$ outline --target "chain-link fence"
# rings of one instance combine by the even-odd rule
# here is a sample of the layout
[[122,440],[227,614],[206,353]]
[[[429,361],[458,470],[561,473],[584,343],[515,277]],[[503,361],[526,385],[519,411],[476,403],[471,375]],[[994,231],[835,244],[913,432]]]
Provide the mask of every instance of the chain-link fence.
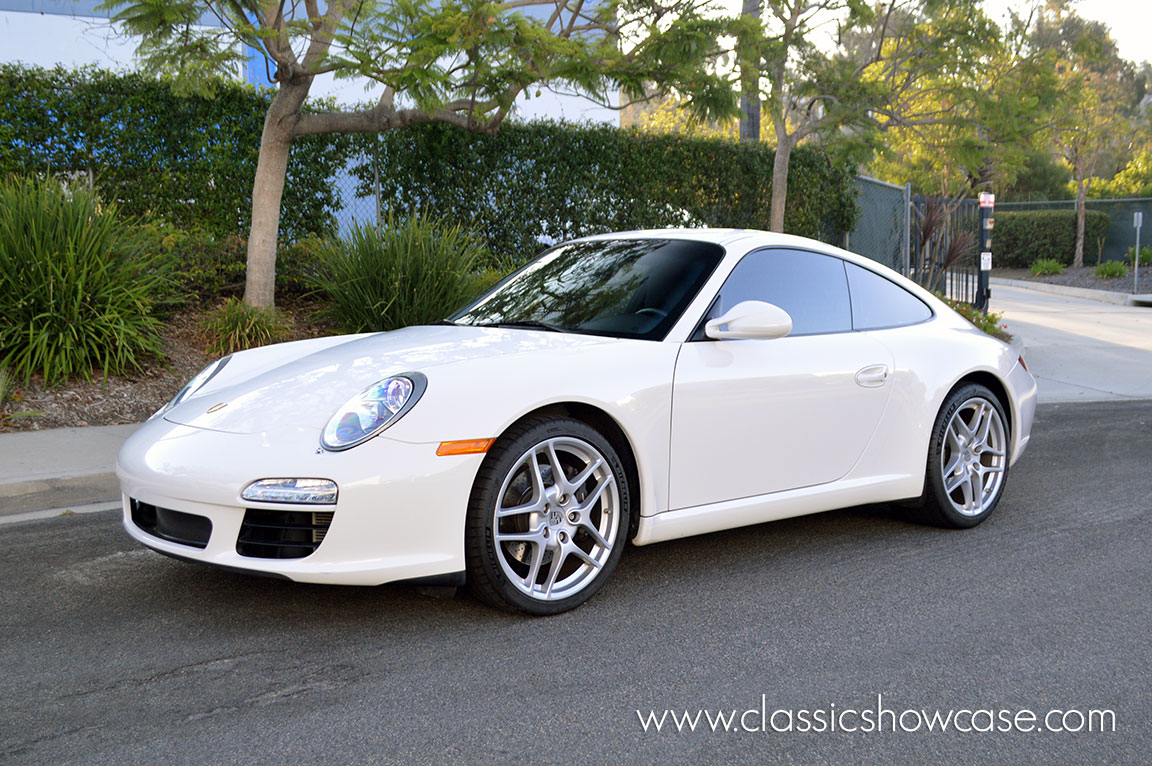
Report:
[[[1135,246],[1134,213],[1143,212],[1146,219],[1152,227],[1152,198],[1087,200],[1086,209],[1104,212],[1110,217],[1110,227],[1105,237],[1097,241],[1084,241],[1085,264],[1091,264],[1111,260],[1123,260],[1129,249]],[[1062,201],[997,203],[996,210],[1003,211],[1051,210],[1055,209],[1075,210],[1075,200],[1060,200]]]
[[910,184],[898,185],[859,175],[856,180],[859,216],[855,230],[845,235],[844,248],[890,267],[931,289],[960,301],[975,302],[977,292],[976,200],[968,200],[951,203],[912,196]]
[[358,179],[352,173],[350,169],[364,163],[364,157],[352,157],[347,167],[332,180],[340,200],[340,208],[336,215],[340,236],[346,235],[355,224],[370,225],[378,221],[383,210],[378,183],[372,184],[373,188],[363,189]]
[[855,230],[845,235],[844,248],[876,261],[907,275],[909,269],[910,225],[910,186],[900,186],[864,176],[857,176],[856,183],[859,214]]

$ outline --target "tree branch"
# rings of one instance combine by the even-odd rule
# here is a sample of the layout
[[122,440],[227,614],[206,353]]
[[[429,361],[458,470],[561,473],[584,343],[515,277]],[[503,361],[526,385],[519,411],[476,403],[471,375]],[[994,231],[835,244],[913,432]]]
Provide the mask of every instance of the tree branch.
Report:
[[[314,30],[311,41],[305,54],[302,66],[306,74],[312,74],[312,69],[317,66],[327,53],[333,39],[352,0],[330,0],[327,9],[323,16],[314,21]],[[316,8],[316,0],[306,0],[311,21],[313,8]]]

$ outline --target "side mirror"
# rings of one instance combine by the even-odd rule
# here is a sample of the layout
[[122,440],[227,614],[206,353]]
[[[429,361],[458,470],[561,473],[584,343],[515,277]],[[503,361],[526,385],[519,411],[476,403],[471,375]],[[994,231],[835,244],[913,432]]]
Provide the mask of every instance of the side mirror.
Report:
[[792,330],[792,320],[786,311],[776,305],[760,301],[744,301],[734,306],[723,315],[707,322],[705,326],[705,336],[714,339],[772,339],[786,336]]

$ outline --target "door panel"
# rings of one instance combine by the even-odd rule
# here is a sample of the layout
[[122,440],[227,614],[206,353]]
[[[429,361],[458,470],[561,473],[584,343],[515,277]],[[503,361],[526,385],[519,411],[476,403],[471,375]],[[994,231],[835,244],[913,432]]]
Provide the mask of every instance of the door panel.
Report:
[[894,369],[888,348],[866,334],[848,332],[766,340],[732,340],[683,343],[676,367],[673,394],[670,476],[670,509],[676,509],[832,482],[848,473],[864,451],[882,415],[891,389],[891,374],[881,376],[879,368]]

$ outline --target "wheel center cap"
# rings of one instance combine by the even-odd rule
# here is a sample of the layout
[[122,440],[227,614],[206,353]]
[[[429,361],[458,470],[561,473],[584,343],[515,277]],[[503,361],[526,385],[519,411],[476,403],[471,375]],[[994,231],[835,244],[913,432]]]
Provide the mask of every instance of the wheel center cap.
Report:
[[551,509],[548,513],[547,519],[550,526],[555,527],[561,525],[563,521],[563,512],[558,509]]

